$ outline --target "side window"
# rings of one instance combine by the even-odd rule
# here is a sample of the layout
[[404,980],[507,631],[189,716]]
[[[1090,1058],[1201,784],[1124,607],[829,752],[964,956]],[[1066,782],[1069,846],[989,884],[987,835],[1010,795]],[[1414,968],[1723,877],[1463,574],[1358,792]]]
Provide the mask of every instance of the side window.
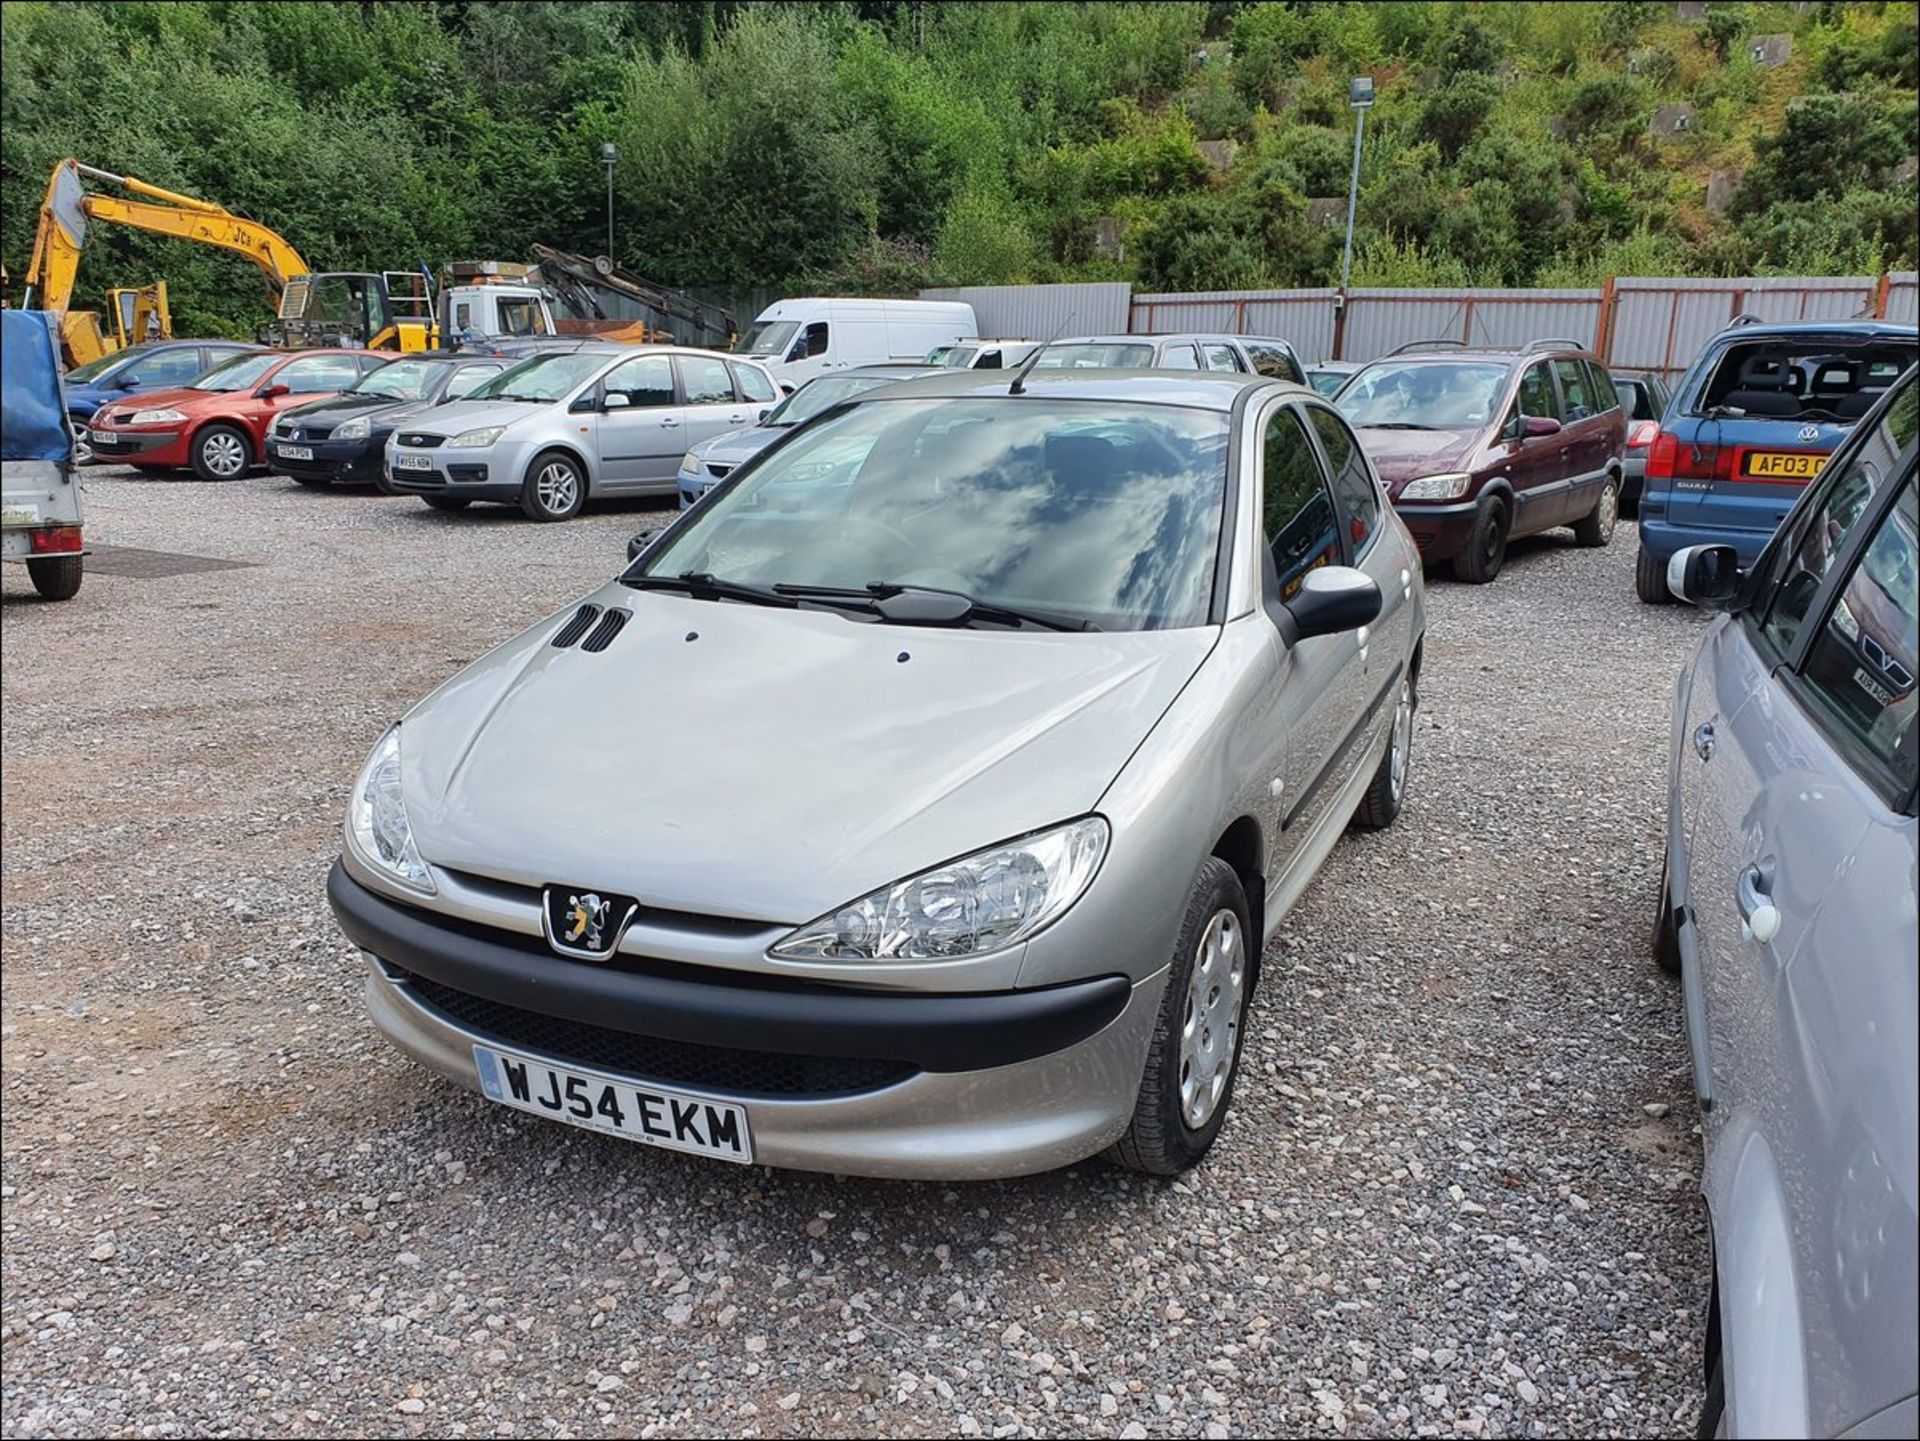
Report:
[[1820,476],[1818,498],[1791,517],[1770,559],[1763,557],[1751,614],[1760,616],[1759,633],[1784,656],[1792,650],[1809,610],[1853,523],[1867,510],[1874,495],[1894,478],[1903,453],[1911,446],[1920,427],[1920,387],[1910,386],[1836,473]]
[[714,358],[684,355],[676,357],[688,405],[731,404],[735,399],[732,378],[725,362]]
[[625,395],[631,408],[656,408],[669,407],[676,404],[671,361],[664,355],[647,355],[625,361],[613,368],[602,380],[604,393]]
[[1369,543],[1379,524],[1381,512],[1380,493],[1357,441],[1344,422],[1331,411],[1319,406],[1306,406],[1306,412],[1332,467],[1334,494],[1347,532],[1350,554],[1357,556]]
[[460,367],[449,382],[447,388],[442,397],[443,401],[450,401],[464,397],[483,382],[500,373],[502,367],[497,365],[470,365]]
[[1281,379],[1294,379],[1293,374],[1284,352],[1274,346],[1254,342],[1247,345],[1255,373]]
[[1835,725],[1888,771],[1902,797],[1915,785],[1920,734],[1916,721],[1916,676],[1920,674],[1915,627],[1920,624],[1920,506],[1911,474],[1862,551],[1830,615],[1810,646],[1801,673],[1805,689]]
[[731,370],[742,397],[751,402],[769,403],[777,399],[777,392],[773,384],[763,371],[754,366],[744,365],[732,365]]
[[1530,417],[1562,418],[1558,402],[1546,362],[1531,365],[1524,374],[1518,392],[1519,414]]
[[1298,591],[1308,570],[1340,562],[1342,554],[1335,512],[1320,463],[1297,416],[1290,410],[1282,410],[1269,421],[1263,444],[1263,517],[1265,536],[1273,558],[1280,600],[1288,600]]
[[523,298],[503,298],[497,307],[501,332],[508,336],[519,336],[536,334],[543,330],[542,317],[537,306],[532,300]]
[[825,354],[829,347],[829,330],[827,322],[815,322],[807,324],[802,333],[795,341],[786,358],[792,362]]
[[362,373],[353,356],[307,356],[288,363],[273,378],[271,383],[286,384],[293,393],[331,392],[344,389],[356,382]]
[[150,387],[184,385],[196,378],[204,370],[198,349],[192,347],[162,352],[138,363],[131,370],[130,377],[136,385]]
[[1199,369],[1199,363],[1192,344],[1179,344],[1167,347],[1158,364],[1160,368],[1183,369]]
[[1589,362],[1583,362],[1589,381],[1589,392],[1596,413],[1603,413],[1620,407],[1621,399],[1609,375],[1604,368]]
[[1572,359],[1561,359],[1554,362],[1554,368],[1558,377],[1565,410],[1564,419],[1571,423],[1591,417],[1596,412],[1589,392],[1586,368],[1583,362]]
[[455,313],[454,328],[459,331],[465,331],[471,324],[471,305],[467,302],[460,302],[455,305]]
[[1232,347],[1224,344],[1205,344],[1202,348],[1206,369],[1214,371],[1236,372],[1244,370]]

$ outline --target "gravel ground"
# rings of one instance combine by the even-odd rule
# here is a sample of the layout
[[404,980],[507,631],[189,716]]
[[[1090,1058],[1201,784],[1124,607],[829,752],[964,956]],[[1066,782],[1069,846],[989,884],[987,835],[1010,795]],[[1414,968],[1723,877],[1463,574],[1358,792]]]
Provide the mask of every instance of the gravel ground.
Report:
[[625,537],[668,516],[645,504],[541,528],[497,507],[447,517],[410,502],[259,478],[224,488],[92,471],[85,500],[94,541],[252,562],[252,568],[147,580],[91,572],[75,602],[45,606],[8,567],[4,607],[4,1290],[0,1308],[5,1434],[148,1436],[338,1433],[466,1435],[1638,1435],[1691,1432],[1706,1278],[1697,1137],[1676,993],[1644,957],[1658,863],[1669,686],[1702,617],[1633,600],[1629,528],[1606,551],[1575,550],[1562,534],[1519,545],[1491,589],[1436,581],[1408,810],[1388,834],[1344,839],[1269,956],[1234,1113],[1209,1163],[1180,1183],[1151,1184],[1096,1163],[1020,1182],[948,1187],[736,1170],[514,1116],[406,1064],[377,1039],[359,1006],[360,966],[322,899],[348,784],[384,723],[451,671],[619,566]]

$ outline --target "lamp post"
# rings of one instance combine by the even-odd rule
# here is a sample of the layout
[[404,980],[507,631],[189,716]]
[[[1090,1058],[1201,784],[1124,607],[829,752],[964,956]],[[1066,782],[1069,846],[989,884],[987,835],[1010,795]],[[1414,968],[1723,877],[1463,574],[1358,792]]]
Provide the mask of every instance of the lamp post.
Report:
[[600,159],[606,168],[607,186],[607,254],[609,261],[613,260],[614,248],[613,173],[618,151],[612,141],[602,143],[600,154]]
[[1349,85],[1349,104],[1356,112],[1356,126],[1341,284],[1343,308],[1348,285],[1351,266],[1358,183],[1365,110],[1374,103],[1374,82],[1370,76],[1351,78]]

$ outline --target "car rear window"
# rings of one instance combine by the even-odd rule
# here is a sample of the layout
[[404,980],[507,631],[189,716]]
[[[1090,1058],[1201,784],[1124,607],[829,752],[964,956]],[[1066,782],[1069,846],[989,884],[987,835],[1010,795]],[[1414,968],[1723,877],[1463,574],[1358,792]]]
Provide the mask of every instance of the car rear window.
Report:
[[1836,338],[1800,337],[1762,337],[1730,344],[1712,365],[1705,383],[1687,405],[1689,415],[1736,412],[1744,416],[1850,424],[1868,411],[1892,381],[1915,361],[1916,347],[1912,342],[1867,342]]

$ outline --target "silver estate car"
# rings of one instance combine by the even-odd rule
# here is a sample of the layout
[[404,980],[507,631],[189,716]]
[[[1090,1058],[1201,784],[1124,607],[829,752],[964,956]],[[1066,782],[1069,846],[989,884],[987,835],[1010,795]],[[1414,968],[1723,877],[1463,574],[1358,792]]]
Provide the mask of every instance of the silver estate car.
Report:
[[515,503],[534,520],[557,521],[574,517],[589,499],[610,495],[675,494],[677,471],[689,447],[761,420],[779,397],[771,373],[759,362],[692,348],[589,343],[572,348],[537,352],[473,391],[468,398],[412,416],[387,441],[384,460],[386,482],[397,493],[417,494],[435,509],[458,510],[476,500]]
[[1284,340],[1235,334],[1209,333],[1150,334],[1132,333],[1056,339],[1043,347],[1036,369],[1146,368],[1207,371],[1261,375],[1305,385],[1308,379],[1292,346]]
[[1385,827],[1403,803],[1425,626],[1417,554],[1345,421],[1312,391],[1251,376],[956,373],[876,390],[808,423],[681,515],[626,571],[453,676],[381,737],[355,785],[328,896],[344,932],[370,959],[366,997],[376,1023],[401,1050],[503,1105],[637,1141],[725,1160],[853,1174],[958,1179],[1033,1173],[1101,1153],[1150,1174],[1181,1172],[1208,1151],[1226,1115],[1262,949],[1348,826]]
[[1920,1370],[1919,1106],[1920,1028],[1916,1021],[1920,828],[1916,821],[1916,677],[1920,675],[1920,515],[1915,475],[1920,398],[1911,369],[1844,442],[1746,574],[1730,546],[1692,546],[1671,557],[1667,581],[1679,597],[1720,612],[1679,681],[1674,711],[1666,867],[1653,938],[1656,959],[1680,977],[1706,1149],[1702,1186],[1711,1222],[1713,1277],[1705,1356],[1707,1399],[1700,1435],[1910,1437],[1920,1433],[1915,1393]]

